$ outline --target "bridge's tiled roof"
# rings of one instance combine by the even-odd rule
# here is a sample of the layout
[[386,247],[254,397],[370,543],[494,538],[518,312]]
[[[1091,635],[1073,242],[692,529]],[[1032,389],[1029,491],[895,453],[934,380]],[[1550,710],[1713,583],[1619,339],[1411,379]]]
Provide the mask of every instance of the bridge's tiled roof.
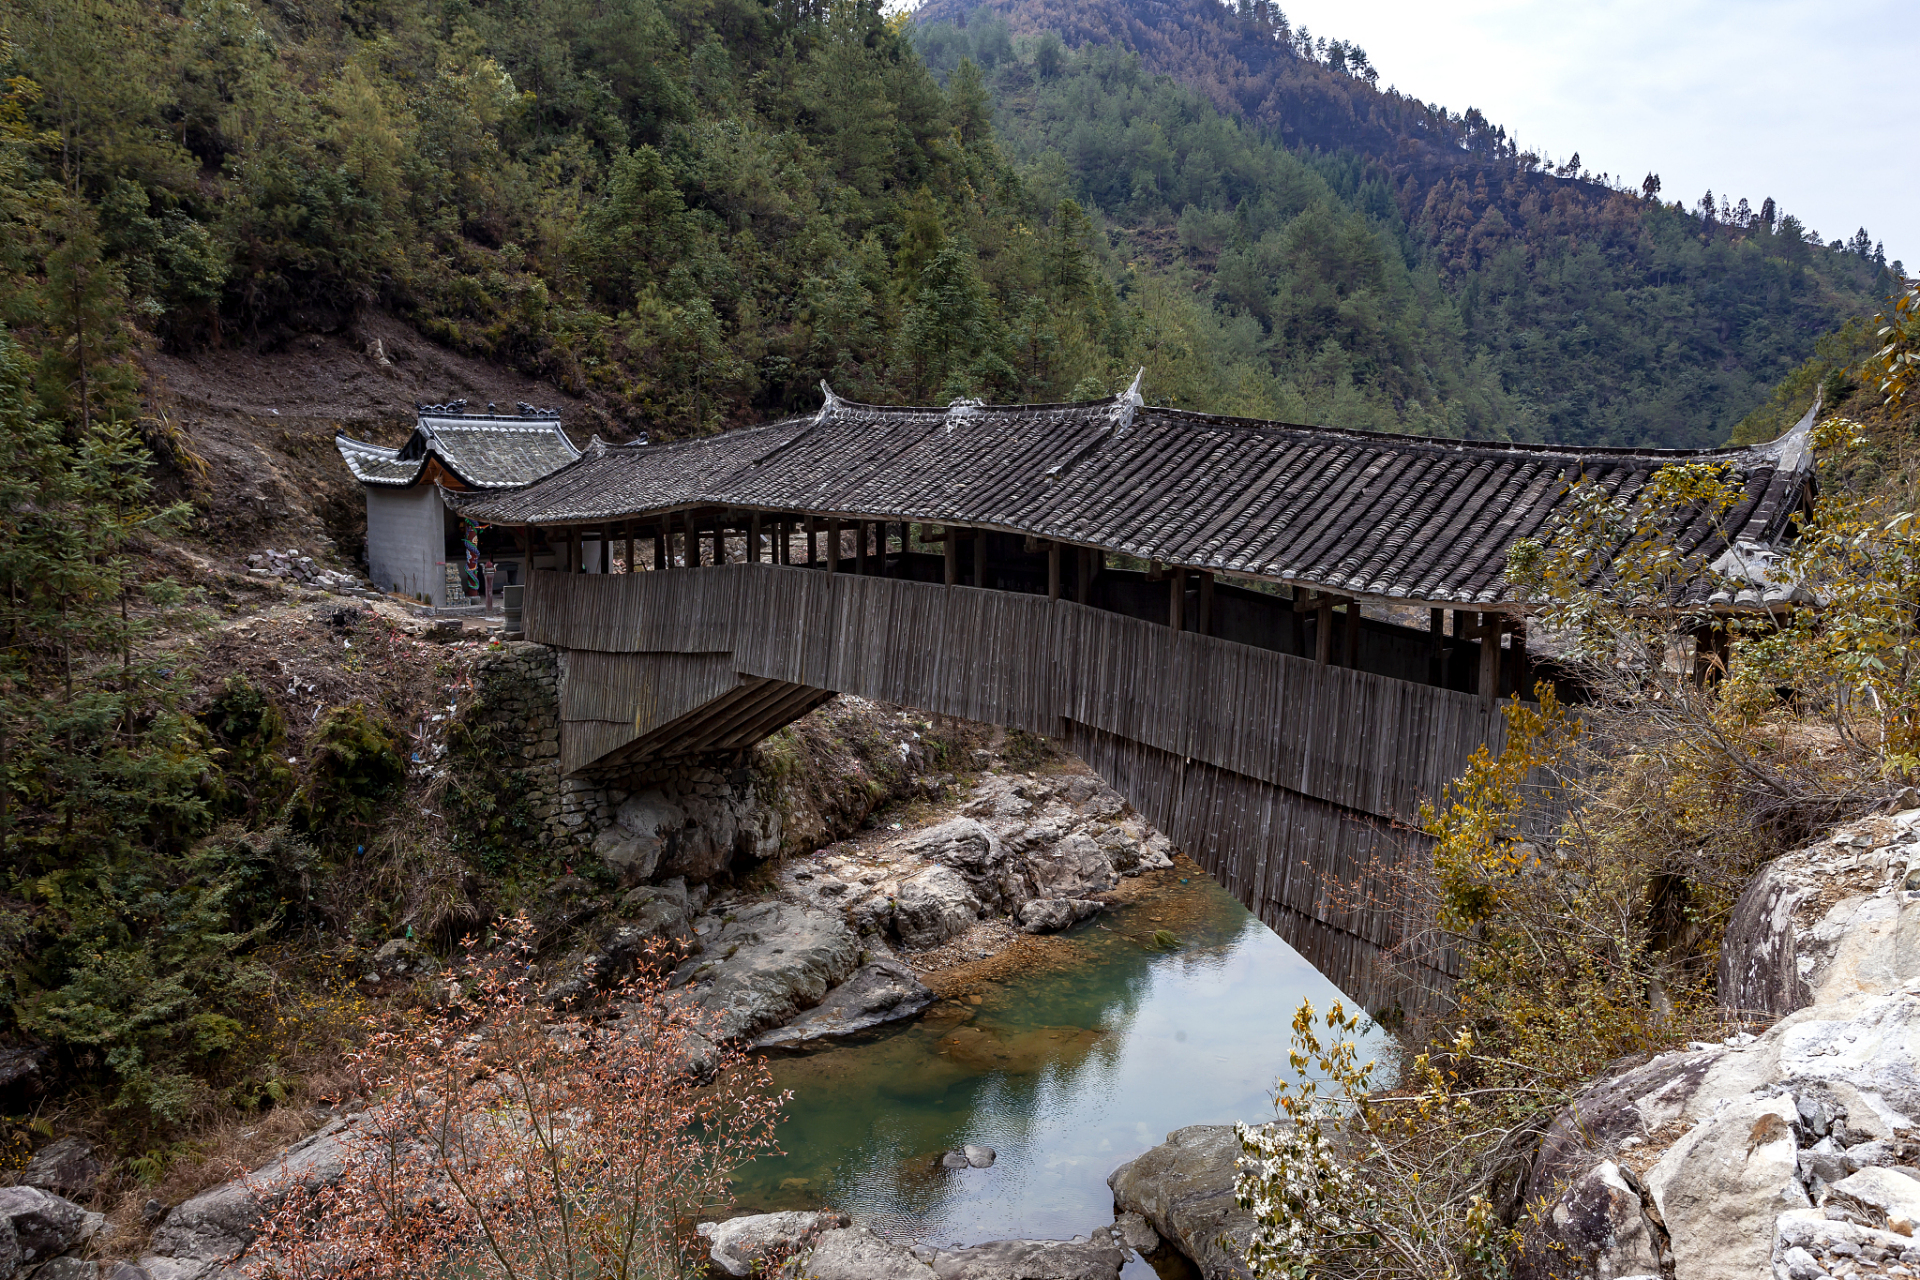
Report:
[[709,506],[979,526],[1106,549],[1175,565],[1251,575],[1349,595],[1466,604],[1504,601],[1506,552],[1515,540],[1537,532],[1565,497],[1566,481],[1584,475],[1629,498],[1661,467],[1684,461],[1730,461],[1745,497],[1720,531],[1701,520],[1676,531],[1680,551],[1717,553],[1720,532],[1751,542],[1775,543],[1808,490],[1812,463],[1806,440],[1812,416],[1770,445],[1715,451],[1629,450],[1467,442],[1272,423],[1145,406],[1135,392],[1088,404],[887,408],[843,401],[831,393],[818,414],[680,444],[609,447],[516,494],[468,499],[464,512],[495,524],[569,525],[654,516],[670,510]]
[[[421,412],[410,440],[395,449],[337,434],[334,443],[355,478],[370,486],[404,488],[419,482],[430,461],[436,461],[453,477],[472,490],[503,490],[528,485],[575,461],[582,455],[563,432],[556,412],[550,410],[529,412],[520,416],[466,415],[455,412]],[[429,406],[436,411],[457,406]]]

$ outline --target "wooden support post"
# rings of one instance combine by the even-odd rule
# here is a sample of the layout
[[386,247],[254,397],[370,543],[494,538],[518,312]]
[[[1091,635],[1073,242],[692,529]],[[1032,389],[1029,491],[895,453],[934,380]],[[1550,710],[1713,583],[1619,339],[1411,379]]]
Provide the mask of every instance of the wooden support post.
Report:
[[611,573],[611,539],[609,529],[603,525],[600,531],[599,544],[599,571],[603,576]]
[[683,514],[683,528],[682,539],[684,550],[684,566],[690,569],[700,567],[701,557],[698,532],[692,510],[688,509]]
[[1497,701],[1500,674],[1501,640],[1500,614],[1482,611],[1479,616],[1478,635],[1481,646],[1478,679],[1478,692],[1484,704],[1491,705]]
[[1061,594],[1061,545],[1056,541],[1049,541],[1047,545],[1048,580],[1048,596],[1050,601],[1059,601]]
[[809,568],[814,567],[817,562],[816,518],[810,514],[804,517],[804,529],[806,545],[806,556],[805,565]]
[[866,576],[869,572],[869,550],[868,546],[870,526],[869,522],[863,520],[856,523],[856,540],[855,571],[858,576]]
[[746,558],[748,562],[756,564],[760,562],[761,518],[759,512],[752,512],[749,518]]
[[828,573],[838,573],[841,551],[842,527],[839,519],[828,519],[828,542],[826,564]]
[[1428,679],[1430,685],[1441,686],[1445,681],[1445,609],[1434,608],[1429,610]]
[[1076,601],[1083,606],[1090,606],[1092,602],[1092,588],[1095,575],[1095,556],[1102,554],[1091,548],[1082,548],[1079,552],[1077,563]]
[[956,585],[958,574],[957,543],[953,535],[954,531],[951,526],[943,526],[944,584],[949,587]]
[[1315,638],[1315,661],[1321,666],[1329,665],[1332,655],[1333,608],[1331,600],[1323,596],[1317,598]]
[[1198,631],[1204,635],[1213,635],[1213,624],[1214,576],[1211,571],[1200,571],[1199,596],[1199,610]]
[[624,523],[624,536],[625,544],[624,563],[623,567],[625,572],[630,574],[636,571],[634,524],[630,519]]
[[656,526],[653,534],[654,550],[654,567],[656,571],[667,570],[671,564],[670,528],[666,520],[662,519]]
[[569,529],[567,573],[579,573],[584,572],[582,550],[581,529],[577,526],[573,526]]
[[1535,697],[1530,662],[1527,650],[1527,621],[1525,616],[1508,620],[1509,633],[1513,636],[1513,643],[1508,656],[1514,687],[1523,700],[1531,700]]
[[1344,648],[1343,665],[1351,669],[1358,669],[1362,618],[1362,608],[1359,600],[1348,600],[1346,607],[1346,615],[1344,625]]
[[981,588],[987,588],[987,532],[983,529],[975,529],[974,534],[974,586]]
[[1186,588],[1186,572],[1184,566],[1174,566],[1167,575],[1169,583],[1169,605],[1168,624],[1172,630],[1177,632],[1184,629],[1184,608]]
[[725,516],[723,512],[715,515],[713,529],[713,548],[712,563],[716,565],[726,565],[727,559],[725,541]]

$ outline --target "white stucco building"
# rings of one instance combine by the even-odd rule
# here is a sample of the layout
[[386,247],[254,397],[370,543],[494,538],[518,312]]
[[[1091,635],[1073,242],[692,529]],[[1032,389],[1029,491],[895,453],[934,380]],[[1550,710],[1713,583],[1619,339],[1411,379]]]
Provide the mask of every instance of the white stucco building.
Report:
[[[525,486],[573,462],[581,454],[562,430],[558,411],[519,403],[517,415],[466,414],[464,400],[445,404],[416,406],[419,415],[414,433],[402,447],[390,448],[336,434],[336,447],[367,495],[367,565],[374,587],[442,607],[464,596],[460,573],[466,562],[462,523],[445,501],[446,492],[499,491]],[[527,568],[514,542],[484,528],[471,531],[485,560],[496,564],[496,585],[524,582]]]

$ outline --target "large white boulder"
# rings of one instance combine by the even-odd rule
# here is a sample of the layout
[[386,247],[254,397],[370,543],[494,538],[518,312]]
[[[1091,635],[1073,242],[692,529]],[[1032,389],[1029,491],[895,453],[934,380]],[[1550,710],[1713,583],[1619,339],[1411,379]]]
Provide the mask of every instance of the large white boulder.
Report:
[[1770,1267],[1774,1221],[1783,1211],[1812,1207],[1798,1176],[1795,1103],[1790,1093],[1770,1096],[1750,1095],[1727,1102],[1670,1148],[1644,1177],[1644,1184],[1666,1225],[1677,1274],[1693,1280],[1750,1280]]

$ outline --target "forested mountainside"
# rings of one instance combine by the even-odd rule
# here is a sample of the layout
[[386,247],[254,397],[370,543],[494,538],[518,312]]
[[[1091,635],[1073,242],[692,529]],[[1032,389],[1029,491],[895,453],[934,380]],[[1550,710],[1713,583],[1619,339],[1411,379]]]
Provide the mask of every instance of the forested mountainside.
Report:
[[872,3],[745,0],[1,0],[0,315],[31,366],[31,395],[58,415],[139,418],[140,350],[275,349],[306,333],[352,334],[357,313],[389,311],[434,338],[584,400],[582,424],[612,435],[700,433],[815,404],[821,378],[863,400],[1058,399],[1113,390],[1144,365],[1153,398],[1187,407],[1436,434],[1675,444],[1716,442],[1843,317],[1871,311],[1886,283],[1871,255],[1816,246],[1790,217],[1701,216],[1541,167],[1497,127],[1379,91],[1359,50],[1307,42],[1271,10],[1240,15],[1214,5],[1083,5],[1058,19],[1078,53],[1041,29],[1053,11],[1011,4],[960,29],[931,5],[916,38]]
[[944,91],[878,5],[712,0],[449,0],[1,0],[0,301],[8,328],[35,361],[34,394],[62,414],[132,413],[134,348],[275,347],[301,333],[342,331],[358,309],[389,309],[436,338],[589,398],[602,431],[688,433],[816,403],[819,379],[866,399],[1053,398],[1118,379],[1141,338],[1094,260],[1089,226],[1038,204],[997,147],[977,87]]
[[1876,307],[1894,285],[1888,263],[1864,230],[1830,245],[1772,202],[1704,196],[1691,207],[1661,200],[1655,180],[1623,185],[1582,171],[1578,156],[1554,166],[1474,109],[1458,114],[1382,88],[1364,50],[1294,30],[1273,7],[1234,11],[1212,0],[1097,0],[1065,7],[1042,0],[932,0],[916,12],[916,41],[939,75],[972,61],[990,85],[999,133],[1012,157],[1105,217],[1124,240],[1123,257],[1192,270],[1240,357],[1306,395],[1310,417],[1359,425],[1595,443],[1688,446],[1719,443],[1809,351],[1816,336]]

